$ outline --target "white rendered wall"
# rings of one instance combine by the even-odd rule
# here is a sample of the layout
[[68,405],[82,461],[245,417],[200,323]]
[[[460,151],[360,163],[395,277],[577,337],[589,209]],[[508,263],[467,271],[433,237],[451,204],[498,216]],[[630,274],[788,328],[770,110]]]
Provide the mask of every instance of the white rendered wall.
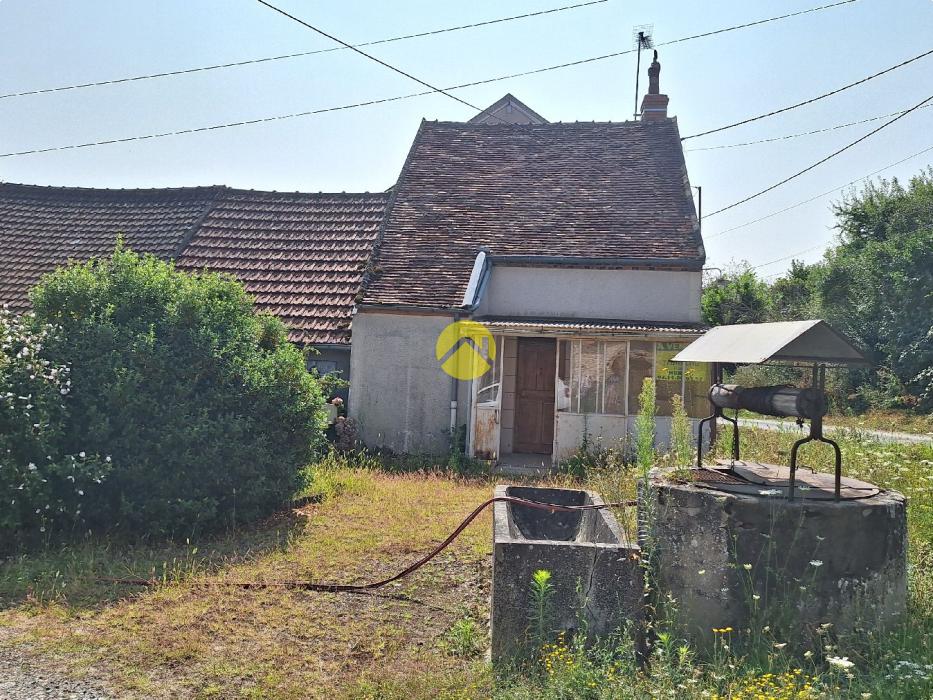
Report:
[[623,270],[543,267],[514,267],[493,266],[477,315],[553,318],[606,319],[697,323],[701,321],[700,306],[702,273],[698,271]]

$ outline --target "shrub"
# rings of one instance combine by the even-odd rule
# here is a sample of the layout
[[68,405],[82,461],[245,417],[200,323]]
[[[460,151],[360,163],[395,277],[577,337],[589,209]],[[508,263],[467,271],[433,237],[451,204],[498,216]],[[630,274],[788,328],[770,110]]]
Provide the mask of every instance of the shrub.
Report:
[[[49,533],[57,527],[64,527],[80,518],[85,495],[93,492],[108,471],[110,461],[77,449],[69,453],[63,450],[63,437],[66,416],[65,400],[70,391],[69,368],[65,365],[54,364],[45,357],[45,344],[55,337],[56,329],[49,326],[37,326],[30,317],[16,317],[3,308],[0,312],[0,531],[11,533]],[[14,544],[11,538],[5,538],[0,551]]]
[[60,328],[47,342],[46,352],[53,363],[70,365],[69,418],[62,438],[66,454],[80,450],[112,457],[112,471],[82,512],[90,525],[100,527],[119,526],[133,533],[190,534],[196,528],[208,529],[266,515],[288,500],[300,486],[300,472],[323,437],[323,401],[318,384],[306,370],[301,352],[287,342],[284,326],[274,318],[256,315],[244,290],[235,280],[214,274],[187,275],[150,256],[141,257],[119,246],[112,258],[64,268],[44,278],[31,295],[37,322]]

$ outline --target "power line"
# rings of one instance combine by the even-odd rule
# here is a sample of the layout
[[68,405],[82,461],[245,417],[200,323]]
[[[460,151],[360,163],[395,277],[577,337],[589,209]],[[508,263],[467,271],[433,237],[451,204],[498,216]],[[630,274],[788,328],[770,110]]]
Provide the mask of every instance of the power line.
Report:
[[933,94],[919,103],[852,142],[828,155],[807,167],[788,177],[766,188],[704,216],[704,220],[718,214],[745,203],[775,189],[797,178],[821,165],[881,131],[904,117],[920,108],[925,104],[933,99]]
[[[339,106],[328,107],[285,114],[163,132],[33,149],[4,153],[0,153],[0,158],[4,158],[78,149],[199,133],[286,120],[410,99],[430,95],[440,91],[430,90],[384,98],[373,99]],[[633,53],[630,49],[543,67],[470,82],[444,88],[446,92],[545,73],[606,60]],[[845,0],[839,2],[792,13],[718,29],[659,43],[658,47],[679,43],[798,16],[848,4],[857,0]]]
[[788,260],[793,259],[800,255],[819,249],[824,248],[826,244],[819,244],[806,249],[805,249],[777,259],[772,260],[768,262],[753,266],[749,269],[757,269]]
[[[727,149],[756,145],[792,139],[812,135],[829,132],[841,129],[872,122],[902,114],[904,110],[899,111],[846,123],[818,129],[751,141],[730,144],[726,144],[688,149],[683,149],[687,152],[694,152]],[[933,107],[933,105],[925,105],[923,109]]]
[[[0,94],[0,100],[5,99],[125,83],[238,67],[346,50],[346,45],[239,61],[147,74],[56,87]],[[543,10],[456,26],[370,41],[356,44],[353,47],[365,47],[442,34],[556,13],[604,3],[609,0],[588,0],[579,3]]]
[[722,29],[713,30],[699,34],[659,43],[655,46],[662,46],[674,44],[699,38],[703,38],[714,35],[739,29],[747,28],[779,20],[790,18],[840,6],[849,4],[857,0],[841,0],[841,1],[778,16],[755,21]]
[[270,3],[265,0],[256,0],[262,5],[298,23],[316,33],[337,43],[374,62],[419,84],[445,96],[478,112],[482,112],[482,109],[459,97],[441,88],[436,87],[429,83],[352,45],[342,40]]
[[933,48],[925,52],[856,81],[809,99],[775,110],[726,125],[688,136],[682,137],[682,141],[697,138],[740,126],[783,113],[811,104],[867,82],[933,54]]
[[854,180],[797,203],[755,219],[724,230],[708,236],[704,236],[704,240],[710,240],[760,222],[807,204],[864,181],[882,172],[933,150],[933,145],[924,149]]

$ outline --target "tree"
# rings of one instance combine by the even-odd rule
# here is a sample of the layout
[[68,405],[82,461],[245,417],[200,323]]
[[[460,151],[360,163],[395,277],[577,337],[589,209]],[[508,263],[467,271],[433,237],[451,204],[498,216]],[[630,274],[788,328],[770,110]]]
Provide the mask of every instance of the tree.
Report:
[[747,267],[741,271],[726,275],[704,288],[701,300],[701,307],[704,321],[712,326],[745,323],[759,323],[767,320],[772,305],[768,285],[759,279],[751,268]]
[[276,319],[255,314],[249,297],[234,279],[214,274],[190,275],[175,271],[172,265],[148,256],[142,257],[118,247],[112,258],[70,266],[45,277],[31,295],[37,324],[55,327],[43,351],[53,366],[69,366],[71,383],[61,452],[70,455],[79,450],[111,458],[109,474],[82,511],[88,525],[108,528],[119,526],[134,532],[188,535],[195,529],[214,528],[264,516],[290,499],[299,485],[299,473],[323,438],[323,399],[318,384],[306,370],[302,353],[287,341],[284,326]]
[[819,282],[819,293],[828,319],[866,350],[875,365],[883,371],[865,378],[873,385],[886,383],[890,399],[904,405],[916,405],[925,410],[933,409],[933,246],[933,168],[911,179],[906,189],[896,180],[871,183],[859,193],[854,193],[835,206],[839,243],[827,255],[825,270]]
[[820,264],[807,265],[801,261],[793,260],[789,271],[771,284],[770,291],[772,300],[771,317],[774,321],[795,320],[806,320],[820,317],[821,312],[818,286],[821,276],[822,268]]

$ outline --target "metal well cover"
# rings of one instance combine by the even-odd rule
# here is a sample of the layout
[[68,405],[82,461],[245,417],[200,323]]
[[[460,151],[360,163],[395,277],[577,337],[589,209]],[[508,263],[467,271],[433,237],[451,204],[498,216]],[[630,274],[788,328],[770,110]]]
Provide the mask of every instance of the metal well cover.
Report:
[[672,359],[681,362],[756,364],[768,362],[788,362],[838,364],[867,364],[865,356],[843,336],[822,320],[799,321],[731,325],[715,327],[685,348]]

